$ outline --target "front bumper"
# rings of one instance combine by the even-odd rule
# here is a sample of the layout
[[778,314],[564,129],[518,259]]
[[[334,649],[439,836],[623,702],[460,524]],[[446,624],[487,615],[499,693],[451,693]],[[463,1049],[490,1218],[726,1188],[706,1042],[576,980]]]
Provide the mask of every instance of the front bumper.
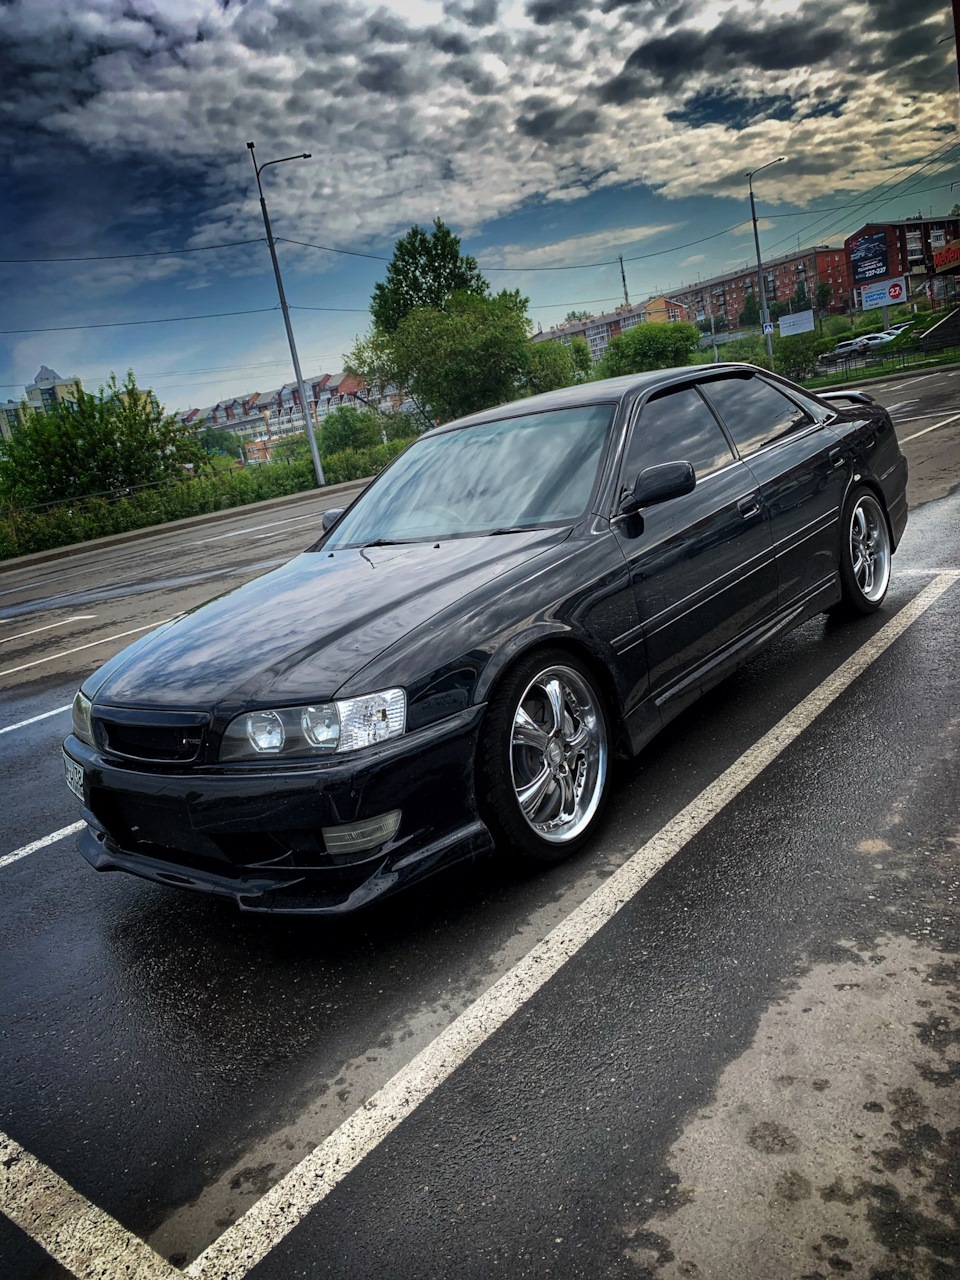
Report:
[[[475,749],[483,707],[476,707],[351,756],[271,767],[247,766],[155,767],[112,760],[72,736],[64,743],[65,752],[84,768],[83,818],[89,824],[78,840],[79,851],[97,871],[124,870],[156,882],[233,899],[241,910],[271,913],[339,914],[352,911],[454,862],[492,849],[493,841],[477,812],[474,784]],[[350,824],[398,809],[403,813],[394,838],[374,849],[333,855],[325,849],[320,828]]]

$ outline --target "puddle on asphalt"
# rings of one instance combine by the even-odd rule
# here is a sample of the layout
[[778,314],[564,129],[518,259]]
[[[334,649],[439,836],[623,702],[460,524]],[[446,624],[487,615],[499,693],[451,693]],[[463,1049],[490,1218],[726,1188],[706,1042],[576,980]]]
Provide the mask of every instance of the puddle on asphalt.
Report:
[[786,997],[764,1012],[751,1047],[722,1073],[713,1104],[692,1116],[665,1160],[678,1179],[672,1210],[626,1226],[623,1252],[642,1280],[822,1280],[848,1275],[853,1280],[940,1280],[955,1275],[960,1253],[960,1122],[957,1085],[960,1080],[960,960],[905,937],[883,936],[868,950],[850,948],[850,960],[812,966]]

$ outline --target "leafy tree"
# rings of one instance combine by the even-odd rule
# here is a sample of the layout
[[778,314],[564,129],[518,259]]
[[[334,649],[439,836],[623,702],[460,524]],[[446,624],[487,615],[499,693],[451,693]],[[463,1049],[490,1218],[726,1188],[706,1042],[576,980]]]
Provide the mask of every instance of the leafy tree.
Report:
[[773,301],[768,306],[768,313],[771,320],[774,321],[778,320],[783,316],[791,312],[790,303],[781,301]]
[[804,280],[797,283],[793,301],[795,309],[799,311],[810,309],[810,302]]
[[572,359],[568,347],[558,341],[549,339],[536,343],[529,343],[525,388],[532,395],[572,385],[574,381],[575,373]]
[[744,300],[744,307],[739,316],[739,322],[741,326],[748,327],[758,326],[761,322],[761,316],[758,298],[752,290],[746,296]]
[[829,305],[829,301],[833,291],[832,285],[825,281],[819,281],[816,286],[815,305],[815,309],[818,315],[821,336],[823,335],[824,315]]
[[563,323],[585,320],[590,318],[591,312],[584,310],[570,310],[566,315]]
[[530,323],[525,315],[527,300],[515,292],[504,291],[494,297],[460,292],[448,299],[445,309],[415,308],[402,319],[394,333],[386,334],[376,326],[366,338],[357,340],[345,366],[373,387],[397,386],[411,400],[426,425],[473,413],[516,397],[528,364],[527,348]]
[[319,444],[320,454],[324,457],[350,450],[364,449],[382,443],[382,437],[379,415],[371,410],[361,410],[349,405],[341,405],[334,409],[323,419]]
[[955,217],[960,216],[960,202],[955,202],[948,216]]
[[285,436],[274,445],[270,453],[270,461],[279,461],[290,462],[310,457],[310,450],[309,443],[305,430]]
[[415,309],[445,310],[449,297],[458,293],[485,295],[489,283],[483,278],[473,257],[460,255],[460,241],[438,217],[430,234],[417,225],[396,243],[393,256],[387,268],[386,280],[375,285],[371,303],[371,312],[376,328],[387,334],[394,333],[404,317]]
[[208,454],[226,453],[233,457],[238,458],[242,456],[242,445],[238,438],[228,430],[218,429],[208,425],[199,436],[199,441]]
[[776,369],[787,377],[798,381],[811,376],[815,373],[817,361],[823,352],[832,348],[834,344],[832,340],[819,337],[812,332],[785,337],[778,337],[773,340],[774,356]]
[[138,388],[132,369],[120,385],[113,374],[96,395],[84,391],[79,381],[75,384],[76,406],[56,403],[46,412],[26,411],[8,439],[0,463],[0,491],[11,504],[29,505],[151,483],[182,475],[186,466],[200,467],[208,462],[208,455],[191,430],[183,426],[175,415],[164,415],[151,391]]
[[644,323],[612,338],[597,366],[597,375],[602,378],[691,364],[694,353],[699,350],[700,332],[694,323],[680,322],[676,323]]
[[724,343],[722,349],[724,361],[732,361],[749,363],[765,368],[769,368],[769,361],[766,351],[765,338],[758,333]]
[[588,344],[582,337],[572,339],[567,348],[570,354],[574,372],[574,382],[578,384],[589,381],[593,378],[593,363]]

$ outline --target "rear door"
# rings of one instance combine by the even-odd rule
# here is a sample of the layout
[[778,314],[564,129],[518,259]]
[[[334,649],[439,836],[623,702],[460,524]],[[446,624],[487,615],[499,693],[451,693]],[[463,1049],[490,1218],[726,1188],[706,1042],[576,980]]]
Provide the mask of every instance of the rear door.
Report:
[[840,509],[850,469],[847,449],[826,424],[831,412],[814,401],[755,374],[733,374],[703,383],[703,390],[718,413],[743,460],[755,476],[769,514],[777,568],[779,608],[784,610],[832,590],[838,567]]
[[691,462],[697,477],[693,492],[644,510],[637,516],[614,521],[614,527],[629,566],[645,642],[652,694],[660,701],[677,698],[682,703],[698,695],[699,686],[686,680],[715,654],[776,611],[776,578],[769,530],[758,483],[747,466],[737,460],[712,410],[693,384],[665,390],[646,403],[630,431],[620,475],[621,492],[632,490],[641,470],[673,460]]

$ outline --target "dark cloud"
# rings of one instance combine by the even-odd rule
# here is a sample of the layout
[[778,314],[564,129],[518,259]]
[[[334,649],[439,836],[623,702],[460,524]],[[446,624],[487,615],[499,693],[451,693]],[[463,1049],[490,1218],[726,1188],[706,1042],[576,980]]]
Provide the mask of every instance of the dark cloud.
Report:
[[471,4],[465,4],[457,0],[445,0],[443,11],[445,15],[460,21],[471,27],[480,28],[492,25],[497,21],[499,7],[498,0],[476,0]]
[[461,33],[445,31],[441,28],[434,27],[428,31],[427,37],[431,46],[440,52],[451,55],[464,56],[471,52],[471,44]]
[[680,29],[641,44],[627,59],[620,74],[601,87],[601,101],[621,104],[634,99],[677,90],[688,80],[702,73],[718,76],[749,69],[763,71],[788,71],[803,67],[816,67],[849,46],[848,33],[839,27],[824,26],[815,9],[811,14],[764,26],[749,26],[728,18],[707,32]]
[[528,137],[554,145],[567,141],[574,140],[596,132],[601,126],[601,115],[595,110],[572,107],[562,108],[546,105],[549,100],[540,97],[527,100],[525,113],[517,118],[516,125],[519,132]]
[[590,7],[590,0],[528,0],[525,9],[532,21],[541,26],[552,25],[559,22],[573,22],[580,26],[585,22],[584,10]]
[[374,93],[397,98],[407,98],[423,87],[423,79],[411,71],[405,58],[384,54],[374,54],[363,59],[362,69],[357,76],[357,83],[362,87]]

